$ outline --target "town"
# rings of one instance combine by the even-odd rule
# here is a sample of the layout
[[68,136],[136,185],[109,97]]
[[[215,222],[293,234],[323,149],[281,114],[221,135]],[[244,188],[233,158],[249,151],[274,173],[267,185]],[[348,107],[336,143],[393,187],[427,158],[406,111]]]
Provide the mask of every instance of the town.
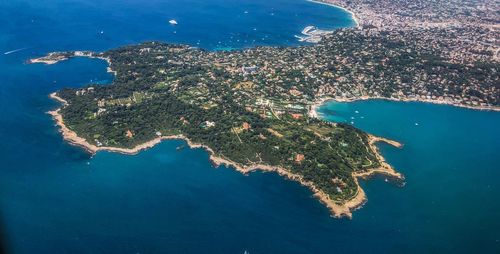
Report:
[[403,39],[419,39],[434,48],[441,50],[441,55],[453,62],[466,63],[482,60],[499,62],[500,58],[498,39],[500,35],[499,28],[498,2],[493,0],[452,0],[442,1],[420,0],[320,0],[319,2],[334,4],[353,12],[359,23],[359,29],[364,33],[372,35],[383,36],[391,35]]

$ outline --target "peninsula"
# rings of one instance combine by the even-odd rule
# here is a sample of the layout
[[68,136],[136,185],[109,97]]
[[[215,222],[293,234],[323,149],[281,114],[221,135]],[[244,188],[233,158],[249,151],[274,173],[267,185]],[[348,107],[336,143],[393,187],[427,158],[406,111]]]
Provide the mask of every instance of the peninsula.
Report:
[[392,168],[379,153],[374,143],[381,141],[400,147],[400,143],[368,134],[347,124],[325,122],[316,117],[315,108],[326,99],[347,100],[378,98],[397,100],[411,100],[450,104],[478,109],[499,110],[499,96],[498,92],[499,66],[495,58],[477,57],[462,61],[427,42],[417,34],[408,33],[403,37],[381,32],[372,33],[364,27],[365,19],[361,18],[359,28],[341,29],[328,33],[315,45],[296,47],[262,47],[230,51],[207,51],[185,45],[150,42],[115,49],[100,53],[85,51],[51,53],[44,57],[32,59],[32,63],[52,63],[80,56],[104,59],[115,74],[114,83],[107,85],[89,85],[79,89],[66,88],[50,95],[62,103],[62,107],[52,112],[66,140],[93,153],[103,149],[131,155],[167,139],[184,139],[192,147],[202,147],[210,153],[211,160],[217,165],[228,165],[244,173],[256,170],[274,171],[309,187],[336,217],[351,216],[351,212],[367,200],[358,182],[359,177],[365,178],[378,173],[402,182],[403,176]]

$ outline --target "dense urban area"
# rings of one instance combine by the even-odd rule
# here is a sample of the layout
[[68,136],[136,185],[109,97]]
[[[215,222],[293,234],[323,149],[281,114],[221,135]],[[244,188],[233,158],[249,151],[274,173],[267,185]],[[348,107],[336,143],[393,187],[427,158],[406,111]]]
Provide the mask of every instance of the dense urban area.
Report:
[[499,3],[495,0],[447,0],[443,1],[429,0],[321,0],[321,2],[330,3],[343,7],[352,12],[358,20],[360,33],[381,36],[389,34],[401,40],[410,40],[419,39],[419,44],[431,48],[452,62],[469,63],[480,60],[499,62],[500,57],[499,44],[500,32],[499,34],[500,22],[498,7]]

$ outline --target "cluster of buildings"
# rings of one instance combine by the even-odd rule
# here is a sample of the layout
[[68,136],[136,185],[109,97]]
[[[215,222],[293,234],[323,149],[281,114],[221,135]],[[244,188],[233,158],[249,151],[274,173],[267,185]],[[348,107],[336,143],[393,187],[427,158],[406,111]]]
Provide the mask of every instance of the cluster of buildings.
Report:
[[315,45],[298,47],[259,47],[234,51],[206,51],[186,46],[154,43],[138,46],[149,50],[131,49],[129,58],[131,62],[119,67],[123,71],[127,69],[136,70],[138,65],[148,69],[144,72],[130,71],[130,79],[142,82],[151,82],[149,94],[171,93],[183,101],[207,109],[215,107],[232,107],[236,104],[248,111],[257,113],[264,117],[279,117],[284,114],[299,118],[310,110],[311,103],[324,97],[340,99],[386,98],[400,100],[414,100],[453,104],[474,107],[497,107],[500,101],[498,87],[500,70],[499,65],[491,61],[485,61],[480,63],[464,63],[454,61],[452,57],[442,56],[442,46],[433,44],[434,40],[417,31],[410,32],[405,35],[388,33],[381,36],[382,31],[370,31],[366,29],[341,29],[325,36],[321,42]]
[[[296,47],[261,47],[231,51],[206,51],[184,45],[175,45],[152,42],[111,51],[98,56],[105,59],[116,59],[122,66],[111,66],[131,82],[151,83],[141,85],[149,95],[168,93],[176,95],[180,100],[207,109],[238,105],[245,110],[257,113],[264,117],[279,117],[284,114],[299,118],[310,110],[311,103],[322,98],[332,98],[342,100],[373,98],[385,98],[399,100],[413,100],[452,104],[471,107],[497,108],[500,102],[499,27],[499,19],[494,0],[451,0],[441,1],[419,0],[323,0],[343,7],[354,12],[360,25],[356,28],[341,29],[321,35],[322,39],[316,45]],[[54,53],[43,59],[49,61],[68,57],[68,51],[60,54]],[[93,56],[88,52],[75,52],[74,55]],[[153,98],[146,96],[146,100]]]
[[440,44],[443,50],[442,54],[455,62],[468,62],[480,60],[500,61],[499,43],[500,33],[500,18],[498,14],[498,1],[494,0],[444,0],[440,1],[428,0],[321,0],[321,1],[341,6],[353,12],[358,20],[361,29],[374,33],[398,33],[404,37],[406,33],[413,34],[432,39],[432,44]]

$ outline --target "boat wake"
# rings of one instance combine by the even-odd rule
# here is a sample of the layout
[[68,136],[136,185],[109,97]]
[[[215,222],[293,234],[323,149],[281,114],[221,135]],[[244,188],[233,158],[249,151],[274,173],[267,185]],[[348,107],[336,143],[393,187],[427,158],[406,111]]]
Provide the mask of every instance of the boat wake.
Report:
[[4,51],[4,55],[8,55],[14,53],[24,50],[28,49],[28,47],[24,47],[26,48],[21,48],[5,52]]

